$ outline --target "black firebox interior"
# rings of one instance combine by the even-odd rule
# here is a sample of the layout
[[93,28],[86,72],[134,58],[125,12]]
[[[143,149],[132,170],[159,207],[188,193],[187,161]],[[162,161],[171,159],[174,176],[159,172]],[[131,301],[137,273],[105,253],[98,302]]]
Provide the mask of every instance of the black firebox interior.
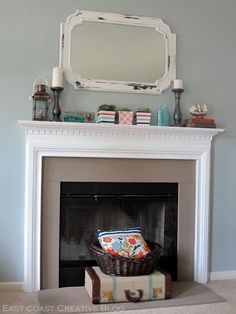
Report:
[[90,244],[97,240],[96,231],[98,229],[111,230],[132,227],[141,227],[142,233],[145,239],[159,243],[163,249],[163,254],[159,261],[158,267],[170,273],[173,280],[177,280],[177,249],[178,183],[151,183],[147,182],[133,183],[121,182],[117,183],[107,182],[61,182],[60,217],[60,246],[59,269],[59,287],[74,286],[84,286],[84,267],[96,265],[89,248]]

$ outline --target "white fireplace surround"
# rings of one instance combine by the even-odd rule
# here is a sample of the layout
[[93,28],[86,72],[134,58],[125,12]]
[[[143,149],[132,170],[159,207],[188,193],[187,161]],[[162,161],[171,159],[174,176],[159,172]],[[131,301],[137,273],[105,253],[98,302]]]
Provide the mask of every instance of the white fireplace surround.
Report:
[[122,125],[65,123],[59,122],[18,121],[24,129],[26,137],[26,162],[25,193],[25,232],[24,255],[24,291],[33,292],[40,290],[41,266],[41,212],[42,190],[42,157],[85,157],[108,158],[163,159],[196,160],[195,182],[195,216],[194,261],[194,278],[196,282],[204,283],[208,281],[209,265],[209,203],[210,181],[210,158],[211,140],[217,133],[225,131],[221,129],[195,128]]

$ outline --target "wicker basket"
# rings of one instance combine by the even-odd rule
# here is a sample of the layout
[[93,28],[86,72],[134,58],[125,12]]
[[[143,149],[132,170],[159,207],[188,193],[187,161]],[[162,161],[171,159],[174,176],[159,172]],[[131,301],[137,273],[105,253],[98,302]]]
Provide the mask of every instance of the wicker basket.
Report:
[[151,252],[139,259],[129,258],[117,255],[111,254],[113,253],[108,253],[101,248],[99,242],[96,242],[90,246],[90,248],[99,266],[103,273],[110,275],[123,276],[129,276],[148,275],[154,271],[161,253],[161,249],[159,245],[149,241],[146,241],[151,251]]

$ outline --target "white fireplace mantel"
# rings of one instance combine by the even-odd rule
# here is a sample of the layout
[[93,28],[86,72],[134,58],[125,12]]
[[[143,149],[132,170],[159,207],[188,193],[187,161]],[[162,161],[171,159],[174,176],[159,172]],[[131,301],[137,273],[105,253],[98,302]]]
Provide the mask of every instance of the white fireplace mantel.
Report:
[[163,159],[174,159],[195,160],[196,164],[195,183],[196,181],[195,200],[194,280],[201,283],[207,282],[209,269],[209,203],[210,181],[210,158],[211,140],[217,133],[225,131],[221,129],[172,127],[111,125],[105,124],[82,124],[57,122],[19,121],[19,123],[24,129],[26,137],[26,175],[25,198],[25,232],[24,275],[24,291],[32,292],[40,290],[40,283],[41,271],[40,267],[41,251],[41,215],[42,157],[85,157],[108,158]]

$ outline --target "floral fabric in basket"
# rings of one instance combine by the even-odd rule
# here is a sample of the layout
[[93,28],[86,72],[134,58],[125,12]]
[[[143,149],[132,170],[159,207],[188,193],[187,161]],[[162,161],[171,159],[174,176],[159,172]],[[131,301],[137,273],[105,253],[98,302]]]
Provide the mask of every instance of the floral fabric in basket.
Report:
[[99,230],[97,231],[98,235],[98,239],[101,246],[105,251],[114,254],[132,258],[140,258],[149,253],[150,253],[150,249],[145,241],[142,236],[140,228],[130,228],[122,230],[115,230],[109,231]]

